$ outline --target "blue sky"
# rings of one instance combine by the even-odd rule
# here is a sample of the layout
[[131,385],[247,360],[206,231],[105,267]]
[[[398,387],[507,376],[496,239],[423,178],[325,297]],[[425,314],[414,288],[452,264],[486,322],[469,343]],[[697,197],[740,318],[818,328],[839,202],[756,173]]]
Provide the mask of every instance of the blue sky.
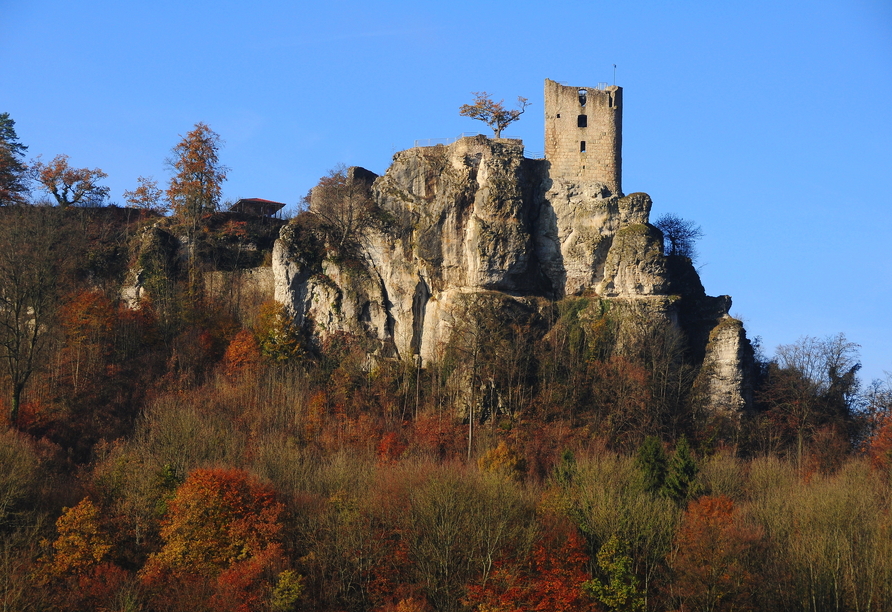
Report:
[[614,80],[624,88],[623,190],[648,192],[654,200],[654,218],[668,211],[698,222],[706,233],[699,246],[701,275],[708,293],[733,295],[732,313],[744,320],[750,336],[761,336],[766,352],[805,335],[822,337],[840,332],[861,345],[862,378],[868,381],[892,370],[892,4],[887,0],[701,2],[501,1],[357,2],[105,1],[0,0],[0,112],[10,112],[30,156],[66,153],[76,167],[102,167],[115,201],[144,174],[164,182],[170,177],[164,162],[173,146],[197,121],[207,122],[225,141],[221,159],[231,170],[224,198],[261,197],[294,204],[335,164],[361,165],[382,174],[395,151],[411,147],[415,139],[453,136],[486,126],[459,116],[456,109],[480,89],[510,101],[523,94],[534,104],[504,135],[523,139],[529,151],[543,151],[543,84],[545,77],[583,87]]

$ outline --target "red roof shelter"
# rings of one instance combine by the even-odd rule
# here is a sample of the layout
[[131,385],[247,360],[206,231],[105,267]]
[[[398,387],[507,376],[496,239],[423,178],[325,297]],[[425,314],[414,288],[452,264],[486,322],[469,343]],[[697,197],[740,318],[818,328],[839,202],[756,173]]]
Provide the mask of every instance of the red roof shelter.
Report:
[[245,199],[240,199],[231,207],[230,211],[238,212],[265,217],[272,217],[285,206],[285,204],[264,199],[256,198],[247,198]]

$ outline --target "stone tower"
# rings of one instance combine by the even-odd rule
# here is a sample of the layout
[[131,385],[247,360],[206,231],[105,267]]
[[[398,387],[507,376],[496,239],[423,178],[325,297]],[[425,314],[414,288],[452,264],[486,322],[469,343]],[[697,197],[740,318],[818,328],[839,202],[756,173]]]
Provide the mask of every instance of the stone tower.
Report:
[[545,155],[550,164],[550,175],[555,178],[579,182],[603,182],[613,194],[621,196],[622,103],[622,87],[603,85],[597,88],[584,88],[568,86],[546,79],[545,84]]

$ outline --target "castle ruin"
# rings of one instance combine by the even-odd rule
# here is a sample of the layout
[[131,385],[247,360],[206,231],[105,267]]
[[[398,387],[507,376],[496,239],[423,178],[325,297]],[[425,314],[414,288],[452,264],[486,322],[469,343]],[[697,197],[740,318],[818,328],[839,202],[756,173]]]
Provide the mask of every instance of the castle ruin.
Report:
[[606,185],[613,195],[622,196],[621,184],[622,114],[622,87],[602,85],[596,88],[584,88],[565,85],[546,78],[545,83],[545,155],[550,164],[550,176],[576,182],[600,182]]

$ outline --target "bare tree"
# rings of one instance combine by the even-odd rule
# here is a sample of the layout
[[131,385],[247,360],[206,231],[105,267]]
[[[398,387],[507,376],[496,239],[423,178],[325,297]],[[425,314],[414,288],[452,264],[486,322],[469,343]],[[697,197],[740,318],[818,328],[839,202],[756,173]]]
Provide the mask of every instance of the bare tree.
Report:
[[484,92],[472,92],[475,97],[473,104],[466,104],[461,106],[458,114],[485,122],[494,132],[494,138],[500,138],[502,130],[512,123],[518,120],[530,104],[526,98],[518,96],[518,109],[508,110],[504,108],[504,100],[495,103],[488,93]]
[[822,339],[806,336],[791,344],[777,346],[775,359],[769,366],[767,379],[759,393],[759,397],[769,410],[782,417],[795,434],[796,455],[801,466],[806,437],[822,425],[847,425],[852,416],[852,407],[859,388],[857,373],[861,366],[858,360],[858,344],[849,341],[842,333]]
[[654,226],[658,228],[663,234],[665,240],[669,243],[664,245],[664,254],[671,256],[682,256],[694,260],[698,257],[694,242],[704,236],[702,229],[692,221],[683,219],[672,213],[666,213],[654,222]]
[[369,186],[375,175],[359,168],[348,168],[340,164],[321,178],[319,184],[310,191],[304,199],[309,211],[319,219],[321,229],[327,239],[330,247],[340,252],[355,251],[361,244],[366,231],[374,224],[376,207],[370,193]]
[[57,209],[38,207],[9,207],[0,224],[0,358],[3,362],[9,379],[11,398],[9,419],[13,426],[17,424],[22,394],[29,380],[40,363],[40,356],[45,345],[46,334],[53,319],[60,292],[59,284],[60,268],[67,263],[66,254],[60,252],[61,234]]

